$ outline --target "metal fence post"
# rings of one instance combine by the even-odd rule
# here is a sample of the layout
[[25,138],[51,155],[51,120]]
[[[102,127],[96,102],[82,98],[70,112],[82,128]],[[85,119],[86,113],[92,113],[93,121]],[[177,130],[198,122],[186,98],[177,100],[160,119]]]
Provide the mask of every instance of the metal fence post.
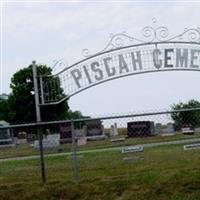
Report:
[[16,146],[16,141],[14,137],[13,129],[11,128],[7,129],[9,130],[10,135],[12,139],[12,141]]
[[71,125],[72,141],[72,152],[73,168],[73,175],[75,181],[76,179],[76,182],[79,178],[79,174],[78,161],[77,156],[76,141],[76,137],[74,127],[74,121],[71,121]]
[[43,136],[42,131],[40,126],[37,126],[37,133],[39,141],[40,157],[40,167],[41,173],[42,183],[45,184],[46,180],[45,165],[44,157],[43,146],[43,141],[42,143],[43,139]]
[[[37,72],[37,68],[36,63],[34,60],[32,63],[33,79],[34,86],[35,98],[36,115],[36,120],[37,122],[41,122],[41,115],[39,101],[39,92],[38,87]],[[42,182],[44,185],[46,181],[45,168],[44,158],[43,149],[43,141],[42,143],[43,138],[41,128],[40,126],[37,126],[37,133],[39,141],[40,155],[40,166],[41,172]]]

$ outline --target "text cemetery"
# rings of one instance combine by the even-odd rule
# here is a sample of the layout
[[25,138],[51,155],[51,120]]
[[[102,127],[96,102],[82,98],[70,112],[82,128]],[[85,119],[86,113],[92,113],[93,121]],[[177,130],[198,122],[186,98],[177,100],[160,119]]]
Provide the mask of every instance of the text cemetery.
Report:
[[[76,65],[78,66],[69,73],[79,89],[85,84],[85,80],[87,80],[88,84],[95,84],[93,83],[104,81],[104,79],[112,78],[120,76],[120,75],[137,73],[149,70],[164,70],[172,68],[182,68],[189,69],[187,68],[196,69],[200,69],[200,50],[198,49],[177,48],[157,49],[150,50],[128,51],[124,53],[112,55],[112,56],[103,57],[97,61],[95,60],[89,64],[85,65]],[[152,64],[147,66],[147,62]]]

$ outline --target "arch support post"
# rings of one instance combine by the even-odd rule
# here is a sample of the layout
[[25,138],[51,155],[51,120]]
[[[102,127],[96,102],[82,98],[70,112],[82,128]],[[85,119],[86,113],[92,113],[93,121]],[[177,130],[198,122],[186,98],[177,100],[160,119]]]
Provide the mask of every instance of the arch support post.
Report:
[[[41,122],[41,116],[39,100],[39,93],[37,77],[37,70],[36,61],[33,61],[32,64],[33,79],[34,89],[35,100],[36,116],[36,121],[37,123]],[[41,128],[38,124],[37,127],[37,133],[39,142],[40,156],[40,168],[41,174],[42,184],[45,184],[46,182],[45,164],[44,161],[43,143],[43,137]]]

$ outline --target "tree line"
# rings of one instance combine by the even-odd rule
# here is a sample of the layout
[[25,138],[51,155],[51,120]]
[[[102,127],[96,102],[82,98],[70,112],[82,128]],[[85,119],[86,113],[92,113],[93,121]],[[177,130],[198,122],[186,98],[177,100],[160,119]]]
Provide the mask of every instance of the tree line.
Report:
[[[172,105],[172,110],[177,111],[171,114],[171,118],[174,120],[176,128],[179,129],[183,127],[185,127],[190,126],[194,128],[199,127],[200,127],[200,110],[196,110],[195,109],[199,108],[200,109],[200,102],[196,100],[189,100],[188,102],[184,103],[182,102]],[[180,112],[178,112],[179,110],[184,110]],[[194,110],[192,110],[193,108]]]

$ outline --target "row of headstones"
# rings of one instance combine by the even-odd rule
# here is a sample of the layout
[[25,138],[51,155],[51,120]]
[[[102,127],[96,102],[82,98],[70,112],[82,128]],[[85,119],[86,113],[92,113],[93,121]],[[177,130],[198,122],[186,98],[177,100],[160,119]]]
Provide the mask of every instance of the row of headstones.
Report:
[[157,123],[155,126],[155,133],[158,134],[174,134],[175,132],[174,124],[173,123],[169,123],[163,127],[164,126],[160,123]]
[[[161,123],[157,123],[155,126],[155,133],[158,134],[175,134],[175,125],[173,123],[169,123],[163,126]],[[195,128],[194,131],[196,133],[200,133],[200,128]]]

